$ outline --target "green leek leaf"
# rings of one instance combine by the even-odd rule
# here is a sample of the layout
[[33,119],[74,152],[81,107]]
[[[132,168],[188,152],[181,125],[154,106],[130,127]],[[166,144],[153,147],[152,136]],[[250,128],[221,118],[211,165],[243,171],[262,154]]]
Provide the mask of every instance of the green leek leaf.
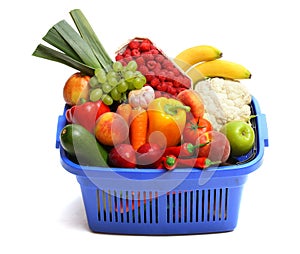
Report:
[[101,67],[101,66],[90,47],[73,28],[64,20],[63,20],[59,22],[53,27],[57,30],[57,31],[74,50],[85,64],[94,68],[98,68]]
[[105,70],[108,71],[110,70],[113,62],[104,48],[101,43],[91,26],[90,24],[84,15],[79,9],[75,9],[70,12],[70,14],[82,38],[88,43],[94,54]]
[[60,50],[75,60],[79,61],[80,62],[82,61],[80,57],[78,55],[74,50],[66,41],[57,31],[53,26],[42,39],[45,41],[56,48]]
[[68,66],[76,69],[87,75],[92,76],[94,75],[94,68],[90,66],[84,64],[71,58],[71,57],[63,53],[50,48],[42,44],[39,44],[36,49],[33,53],[32,55],[38,57],[50,60],[64,64]]

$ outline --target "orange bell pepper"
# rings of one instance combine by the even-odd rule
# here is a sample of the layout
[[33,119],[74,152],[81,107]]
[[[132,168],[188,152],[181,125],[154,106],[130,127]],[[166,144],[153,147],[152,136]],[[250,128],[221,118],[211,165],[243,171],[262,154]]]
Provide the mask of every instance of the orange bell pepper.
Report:
[[169,99],[164,97],[160,97],[153,100],[148,106],[148,141],[151,143],[157,143],[163,148],[177,145],[180,142],[182,133],[186,123],[186,112],[190,111],[190,107],[183,105],[179,100],[173,99]]

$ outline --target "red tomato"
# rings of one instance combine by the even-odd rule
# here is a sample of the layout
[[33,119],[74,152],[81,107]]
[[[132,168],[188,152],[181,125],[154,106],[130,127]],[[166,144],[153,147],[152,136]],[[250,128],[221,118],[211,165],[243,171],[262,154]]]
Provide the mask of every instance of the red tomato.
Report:
[[197,138],[201,136],[204,133],[213,130],[213,128],[210,122],[210,121],[207,120],[203,118],[194,118],[192,119],[187,121],[187,122],[183,131],[183,136],[184,142],[190,143],[194,144]]

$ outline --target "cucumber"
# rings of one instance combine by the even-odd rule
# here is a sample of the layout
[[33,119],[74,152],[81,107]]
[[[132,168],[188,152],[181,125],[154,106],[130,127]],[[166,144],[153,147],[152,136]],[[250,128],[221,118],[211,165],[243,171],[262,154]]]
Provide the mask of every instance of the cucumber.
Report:
[[79,165],[92,166],[107,167],[108,153],[99,143],[96,139],[94,135],[93,135],[87,130],[82,126],[78,124],[68,124],[61,130],[60,135],[60,143],[62,147],[71,157],[75,157]]

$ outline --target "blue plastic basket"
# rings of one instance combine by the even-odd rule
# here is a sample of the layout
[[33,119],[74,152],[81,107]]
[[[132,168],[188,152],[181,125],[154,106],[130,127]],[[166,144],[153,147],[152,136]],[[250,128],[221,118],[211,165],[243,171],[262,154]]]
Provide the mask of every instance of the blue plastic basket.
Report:
[[89,227],[94,232],[125,234],[159,235],[192,234],[233,231],[237,224],[242,191],[248,175],[259,167],[262,163],[264,147],[268,146],[268,135],[265,115],[261,113],[258,103],[253,96],[251,105],[253,114],[258,116],[251,121],[256,134],[255,147],[245,156],[238,158],[235,164],[202,170],[190,168],[168,171],[153,169],[140,169],[106,168],[81,166],[68,159],[59,142],[59,136],[61,129],[67,124],[64,115],[59,116],[56,141],[56,147],[60,149],[61,164],[70,173],[75,174],[80,185]]

